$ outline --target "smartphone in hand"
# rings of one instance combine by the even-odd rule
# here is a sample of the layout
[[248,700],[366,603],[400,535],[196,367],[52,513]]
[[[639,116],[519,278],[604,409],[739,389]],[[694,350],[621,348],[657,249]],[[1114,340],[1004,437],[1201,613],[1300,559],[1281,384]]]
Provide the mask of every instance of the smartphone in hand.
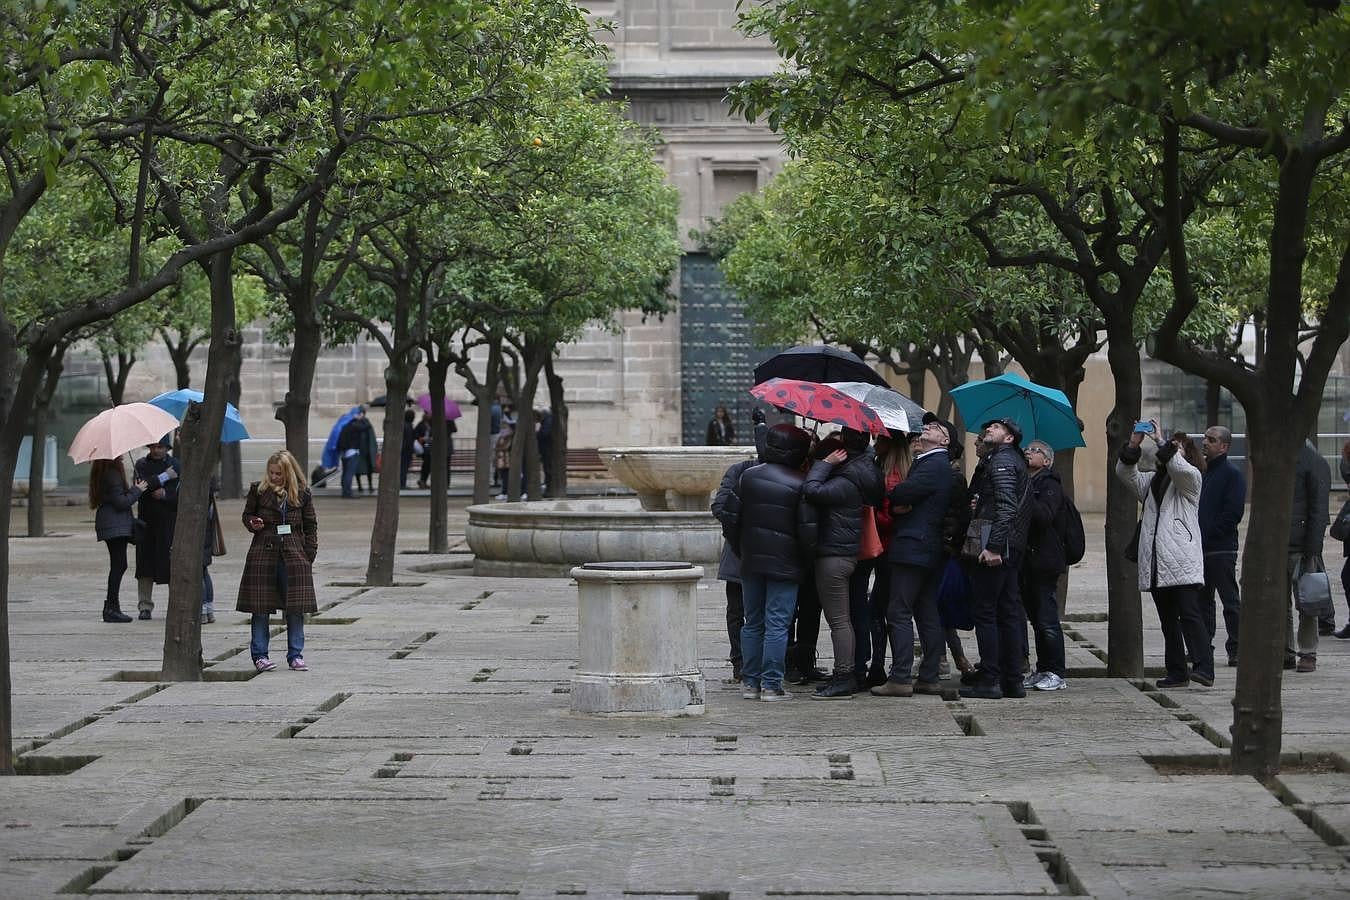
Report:
[[1139,421],[1135,423],[1132,432],[1144,434],[1152,434],[1154,431],[1154,427],[1152,423],[1147,421]]

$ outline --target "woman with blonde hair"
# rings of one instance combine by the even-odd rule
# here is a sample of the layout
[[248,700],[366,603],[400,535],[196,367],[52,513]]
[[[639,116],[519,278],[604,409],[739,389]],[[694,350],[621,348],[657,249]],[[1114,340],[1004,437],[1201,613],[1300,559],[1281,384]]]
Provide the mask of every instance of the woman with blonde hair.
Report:
[[105,623],[123,623],[131,621],[131,617],[120,610],[120,584],[127,568],[127,545],[133,542],[134,525],[133,506],[141,495],[144,483],[137,479],[133,485],[128,485],[125,469],[120,457],[115,459],[99,459],[93,461],[89,483],[89,507],[96,511],[95,520],[96,539],[107,546],[110,565],[102,617]]
[[303,623],[305,614],[318,612],[312,570],[318,547],[317,520],[310,491],[296,459],[284,449],[271,455],[267,462],[265,483],[252,483],[242,515],[243,524],[253,535],[240,585],[236,610],[252,614],[250,651],[256,669],[262,673],[276,668],[268,657],[268,617],[273,610],[282,611],[287,627],[287,663],[292,670],[305,672]]

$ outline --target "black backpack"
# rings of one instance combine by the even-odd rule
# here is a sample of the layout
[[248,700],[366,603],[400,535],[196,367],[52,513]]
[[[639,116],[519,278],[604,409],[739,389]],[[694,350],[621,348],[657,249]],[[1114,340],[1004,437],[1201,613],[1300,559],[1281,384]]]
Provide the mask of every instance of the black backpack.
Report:
[[1061,513],[1055,525],[1064,550],[1065,564],[1072,565],[1081,561],[1085,554],[1085,533],[1081,515],[1073,501],[1068,495],[1064,493]]

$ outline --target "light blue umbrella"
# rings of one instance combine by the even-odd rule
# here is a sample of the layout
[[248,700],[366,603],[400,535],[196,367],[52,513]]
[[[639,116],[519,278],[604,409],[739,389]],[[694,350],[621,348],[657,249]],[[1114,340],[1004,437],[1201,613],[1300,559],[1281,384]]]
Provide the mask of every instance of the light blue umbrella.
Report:
[[1007,373],[987,380],[968,383],[953,389],[951,395],[969,432],[978,432],[983,423],[1006,417],[1017,423],[1023,432],[1022,447],[1032,440],[1042,440],[1055,450],[1086,446],[1077,417],[1066,395],[1060,390],[1039,385],[1013,373]]
[[[152,405],[169,412],[181,420],[187,410],[189,402],[203,403],[204,397],[203,392],[191,389],[180,389],[160,394],[148,401]],[[227,403],[220,439],[222,443],[236,442],[251,438],[236,407]]]

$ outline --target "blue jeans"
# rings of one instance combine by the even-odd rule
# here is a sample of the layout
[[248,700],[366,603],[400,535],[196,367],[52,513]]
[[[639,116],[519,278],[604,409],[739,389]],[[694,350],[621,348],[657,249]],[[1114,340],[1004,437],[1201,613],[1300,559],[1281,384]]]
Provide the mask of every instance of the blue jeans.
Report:
[[741,632],[742,672],[744,683],[752,688],[781,689],[784,673],[788,626],[792,619],[796,604],[798,584],[792,582],[769,579],[760,575],[742,575],[742,584],[745,622]]
[[209,567],[209,562],[203,568],[202,599],[202,609],[203,613],[209,613],[213,614],[214,589]]
[[[252,660],[257,660],[268,656],[269,636],[269,615],[262,613],[253,613],[251,623],[251,638],[250,649]],[[303,655],[304,641],[304,634],[303,630],[304,618],[302,613],[285,614],[287,629],[287,659],[288,663]]]

